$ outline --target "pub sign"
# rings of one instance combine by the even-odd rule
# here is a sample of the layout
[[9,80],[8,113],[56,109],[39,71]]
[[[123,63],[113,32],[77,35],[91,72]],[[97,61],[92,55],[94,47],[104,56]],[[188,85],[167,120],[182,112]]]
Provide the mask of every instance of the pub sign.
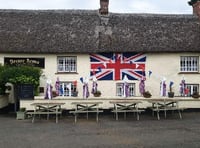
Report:
[[5,57],[4,60],[4,65],[15,66],[24,65],[28,66],[32,66],[41,68],[45,68],[45,59],[43,58],[31,58],[27,57],[27,58],[22,57],[24,58],[9,57]]

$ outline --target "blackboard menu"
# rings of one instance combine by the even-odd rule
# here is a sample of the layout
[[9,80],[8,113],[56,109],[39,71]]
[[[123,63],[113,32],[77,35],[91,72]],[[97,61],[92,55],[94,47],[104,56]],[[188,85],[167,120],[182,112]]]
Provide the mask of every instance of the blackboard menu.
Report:
[[31,84],[21,84],[19,85],[18,86],[18,97],[19,99],[28,100],[33,100],[34,98],[34,86]]

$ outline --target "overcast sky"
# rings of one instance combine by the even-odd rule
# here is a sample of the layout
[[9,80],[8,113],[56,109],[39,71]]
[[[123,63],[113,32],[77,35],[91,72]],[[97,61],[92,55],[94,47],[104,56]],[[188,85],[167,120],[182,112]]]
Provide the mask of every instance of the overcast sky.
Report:
[[[192,7],[187,4],[188,0],[109,0],[109,10],[110,12],[129,13],[153,13],[172,14],[192,14]],[[35,9],[33,10],[42,9],[88,9],[92,10],[99,9],[99,1],[101,0],[0,0],[0,9]]]

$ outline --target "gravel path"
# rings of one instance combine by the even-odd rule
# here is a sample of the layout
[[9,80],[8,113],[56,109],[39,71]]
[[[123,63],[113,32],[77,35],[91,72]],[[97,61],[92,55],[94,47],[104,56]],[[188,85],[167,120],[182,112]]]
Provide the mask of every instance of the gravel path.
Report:
[[84,116],[81,116],[76,124],[74,124],[74,117],[68,114],[59,119],[59,123],[55,124],[55,119],[51,118],[48,122],[46,119],[37,119],[35,123],[31,123],[31,119],[21,120],[16,120],[15,115],[11,114],[0,114],[0,147],[3,148],[200,148],[200,112],[184,112],[182,121],[179,119],[177,114],[170,116],[165,120],[161,114],[161,119],[159,122],[156,117],[152,117],[151,114],[142,114],[140,117],[140,121],[137,121],[135,116],[128,115],[126,120],[121,116],[119,116],[119,121],[116,121],[112,114],[100,114],[99,123],[95,123],[95,116],[91,115],[87,121]]

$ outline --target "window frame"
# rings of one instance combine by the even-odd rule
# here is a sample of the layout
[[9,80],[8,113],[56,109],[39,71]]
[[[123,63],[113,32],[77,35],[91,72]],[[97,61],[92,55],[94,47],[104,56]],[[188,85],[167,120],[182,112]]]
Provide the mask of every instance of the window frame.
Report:
[[[187,93],[186,96],[187,97],[191,97],[192,95],[195,91],[199,92],[199,84],[194,84],[186,83],[186,87],[185,85],[186,89],[190,90],[189,91],[188,95]],[[195,89],[196,86],[196,91]]]
[[[59,88],[61,89],[62,87],[62,93],[63,91],[62,95],[60,89],[59,92],[59,96],[68,97],[74,97],[74,93],[72,92],[77,92],[77,86],[73,84],[75,83],[71,81],[61,81],[60,84]],[[68,89],[67,86],[69,84],[71,83],[71,90]]]
[[[120,83],[116,83],[116,96],[123,97],[124,92],[123,91],[123,82],[118,82]],[[136,96],[136,92],[135,94],[136,90],[136,84],[134,83],[127,83],[129,84],[129,88],[130,96],[128,97],[131,97]]]
[[180,72],[189,73],[198,73],[199,71],[199,56],[180,56]]
[[60,73],[76,73],[77,71],[77,57],[75,56],[58,56],[57,59],[57,72]]

